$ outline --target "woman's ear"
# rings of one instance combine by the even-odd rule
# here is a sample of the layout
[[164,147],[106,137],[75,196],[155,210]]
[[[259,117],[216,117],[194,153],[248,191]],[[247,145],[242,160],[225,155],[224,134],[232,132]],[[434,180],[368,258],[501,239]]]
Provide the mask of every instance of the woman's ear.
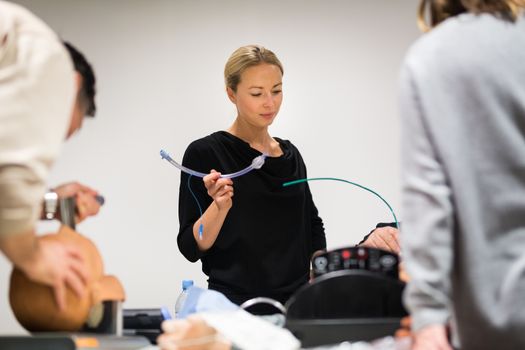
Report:
[[232,103],[236,104],[236,94],[234,90],[229,87],[227,87],[227,94],[229,98]]

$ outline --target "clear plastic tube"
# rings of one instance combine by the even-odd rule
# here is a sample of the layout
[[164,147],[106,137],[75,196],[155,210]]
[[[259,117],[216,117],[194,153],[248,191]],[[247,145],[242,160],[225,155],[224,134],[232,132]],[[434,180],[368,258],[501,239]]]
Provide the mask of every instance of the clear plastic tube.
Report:
[[[190,175],[187,186],[191,194],[196,202],[199,209],[201,220],[198,231],[198,235],[200,240],[202,240],[203,232],[202,214],[202,209],[198,200],[191,188],[190,183],[191,176],[194,176],[202,178],[209,174],[196,171],[188,168],[174,161],[171,157],[165,150],[161,150],[160,153],[161,157],[166,160],[171,164],[179,169],[184,172]],[[267,155],[263,154],[253,159],[251,164],[247,167],[239,171],[233,173],[227,174],[221,174],[220,178],[230,178],[230,179],[238,177],[248,173],[249,172],[256,169],[260,169],[264,164],[266,156]]]
[[[220,178],[228,178],[232,179],[243,175],[253,170],[260,169],[264,164],[265,160],[267,156],[263,154],[253,159],[251,164],[247,167],[239,171],[233,173],[227,174],[221,174]],[[202,178],[208,174],[196,171],[188,168],[174,161],[171,157],[165,150],[160,151],[161,158],[167,160],[171,164],[179,169],[184,172],[190,175]]]

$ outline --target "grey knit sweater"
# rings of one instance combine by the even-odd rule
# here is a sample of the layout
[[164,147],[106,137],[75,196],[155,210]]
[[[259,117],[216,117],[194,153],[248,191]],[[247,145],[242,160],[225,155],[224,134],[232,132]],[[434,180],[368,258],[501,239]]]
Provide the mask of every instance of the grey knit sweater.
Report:
[[486,14],[482,15],[465,14],[445,21],[415,43],[407,55],[401,77],[401,95],[403,174],[403,225],[401,235],[403,254],[411,280],[405,294],[405,301],[412,314],[415,330],[430,324],[447,322],[453,316],[457,322],[457,330],[463,349],[525,349],[525,21],[522,17],[515,23]]

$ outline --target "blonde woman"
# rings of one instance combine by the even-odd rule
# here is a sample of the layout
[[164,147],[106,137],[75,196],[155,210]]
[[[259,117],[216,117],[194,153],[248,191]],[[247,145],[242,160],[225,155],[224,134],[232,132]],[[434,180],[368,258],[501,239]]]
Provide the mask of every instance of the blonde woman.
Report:
[[[185,166],[204,173],[212,172],[202,180],[182,173],[179,202],[180,227],[178,242],[179,249],[187,259],[193,262],[201,259],[204,273],[209,276],[209,288],[220,291],[237,304],[258,296],[270,297],[283,303],[302,285],[308,282],[311,258],[326,248],[324,227],[307,184],[283,188],[282,183],[307,177],[306,167],[299,151],[290,141],[270,136],[269,129],[279,111],[283,96],[283,66],[273,52],[261,46],[252,45],[239,48],[231,56],[226,64],[224,75],[228,97],[237,108],[237,116],[232,125],[225,131],[219,131],[193,142],[186,150],[183,160]],[[396,234],[388,228],[381,228],[374,231],[365,243],[391,250],[398,249]],[[244,168],[262,154],[268,155],[262,168],[232,180],[219,177],[221,173],[231,173]],[[202,208],[202,218],[195,197]]]
[[401,81],[401,109],[403,120],[403,228],[401,239],[406,268],[411,278],[405,293],[406,303],[412,315],[412,327],[415,334],[414,350],[451,349],[448,330],[452,320],[452,335],[462,349],[525,349],[525,81],[525,24],[522,0],[422,0],[419,23],[429,32],[413,45],[405,59]]
[[[260,46],[251,45],[239,48],[232,54],[225,67],[225,78],[228,98],[236,105],[238,114],[232,125],[226,131],[219,131],[191,143],[184,154],[183,164],[188,167],[206,173],[212,172],[202,180],[182,174],[180,190],[179,209],[180,231],[178,237],[179,249],[189,261],[201,260],[204,273],[209,276],[209,288],[220,291],[237,304],[258,296],[270,297],[284,303],[297,288],[308,281],[311,255],[326,248],[323,223],[313,202],[308,185],[282,188],[282,182],[306,177],[306,168],[298,149],[289,141],[270,136],[268,129],[278,114],[282,100],[282,84],[283,68],[281,63],[273,52]],[[268,155],[262,168],[235,179],[220,178],[221,173],[231,173],[244,168],[262,154]],[[192,194],[192,190],[204,212],[202,216]],[[202,223],[202,235],[198,229]]]

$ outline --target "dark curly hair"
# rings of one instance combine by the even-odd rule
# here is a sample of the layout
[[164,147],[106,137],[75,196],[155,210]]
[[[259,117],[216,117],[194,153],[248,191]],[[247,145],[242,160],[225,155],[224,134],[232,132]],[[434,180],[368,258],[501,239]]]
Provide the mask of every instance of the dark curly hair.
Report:
[[95,88],[96,80],[92,67],[81,52],[68,42],[63,41],[63,43],[70,55],[75,69],[82,77],[82,86],[80,92],[79,92],[82,103],[86,105],[86,115],[94,117],[96,112],[95,98],[96,90]]

